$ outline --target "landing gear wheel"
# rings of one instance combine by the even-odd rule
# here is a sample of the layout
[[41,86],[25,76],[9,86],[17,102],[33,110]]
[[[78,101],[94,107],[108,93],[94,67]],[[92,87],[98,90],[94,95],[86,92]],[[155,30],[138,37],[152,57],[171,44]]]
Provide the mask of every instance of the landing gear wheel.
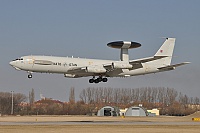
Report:
[[98,78],[94,80],[95,83],[99,83],[99,79]]
[[30,74],[29,73],[28,78],[32,78],[32,74]]
[[103,78],[102,80],[103,82],[107,82],[109,80],[107,78]]
[[94,79],[89,79],[89,83],[94,83]]
[[103,79],[104,78],[100,77],[95,80],[98,80],[100,83]]
[[100,82],[107,82],[109,80],[106,78],[102,78],[102,76],[99,76],[99,77],[95,79],[95,77],[94,77],[91,79],[89,79],[89,83],[96,83],[96,84]]

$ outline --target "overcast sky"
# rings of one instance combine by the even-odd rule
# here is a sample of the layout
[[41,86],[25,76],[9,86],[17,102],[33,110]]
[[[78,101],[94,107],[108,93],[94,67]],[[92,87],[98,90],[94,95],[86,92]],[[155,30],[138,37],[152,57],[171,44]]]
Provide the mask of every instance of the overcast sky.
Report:
[[[0,0],[0,91],[4,91],[8,92],[12,91],[27,94],[34,87],[37,100],[41,92],[44,96],[64,101],[68,101],[69,91],[71,87],[75,87],[76,95],[77,100],[80,91],[88,87],[102,87],[125,88],[152,87],[167,87],[174,88],[178,91],[193,97],[200,97],[200,40],[200,13],[200,0],[190,0],[186,1],[180,0],[136,0],[138,1],[130,0],[73,0],[69,1],[65,0],[36,0],[32,1],[28,0]],[[44,55],[67,56],[90,58],[119,60],[119,50],[106,47],[108,42],[120,40],[135,41],[142,44],[141,48],[130,50],[130,59],[136,59],[154,55],[164,41],[163,37],[173,37],[177,38],[174,53],[174,57],[172,63],[179,63],[185,61],[191,62],[191,64],[177,68],[176,70],[162,73],[126,78],[109,78],[108,83],[90,84],[88,82],[89,78],[70,79],[66,78],[62,75],[56,74],[41,74],[33,73],[33,79],[27,79],[27,73],[23,71],[17,71],[9,66],[9,62],[14,59],[26,55]]]

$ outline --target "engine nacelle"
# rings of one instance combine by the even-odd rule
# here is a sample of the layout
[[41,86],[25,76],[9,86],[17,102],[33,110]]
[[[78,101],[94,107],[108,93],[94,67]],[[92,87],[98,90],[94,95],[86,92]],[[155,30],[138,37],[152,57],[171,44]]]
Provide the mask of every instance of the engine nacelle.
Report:
[[88,66],[90,67],[86,67],[85,71],[91,73],[105,73],[106,71],[106,69],[102,66],[103,67],[95,66]]
[[112,65],[113,68],[116,69],[131,69],[133,66],[131,64],[123,62],[113,62]]
[[75,78],[77,76],[73,74],[64,74],[65,77],[70,78]]

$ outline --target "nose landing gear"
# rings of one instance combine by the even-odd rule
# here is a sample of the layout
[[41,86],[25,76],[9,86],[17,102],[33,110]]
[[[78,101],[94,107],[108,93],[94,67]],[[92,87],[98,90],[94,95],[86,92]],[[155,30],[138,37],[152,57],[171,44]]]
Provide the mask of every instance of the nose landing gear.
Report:
[[29,79],[32,78],[32,74],[29,72],[28,77]]
[[107,82],[109,80],[106,78],[102,78],[101,76],[96,79],[95,78],[94,76],[92,79],[89,79],[89,83],[96,83],[103,82]]

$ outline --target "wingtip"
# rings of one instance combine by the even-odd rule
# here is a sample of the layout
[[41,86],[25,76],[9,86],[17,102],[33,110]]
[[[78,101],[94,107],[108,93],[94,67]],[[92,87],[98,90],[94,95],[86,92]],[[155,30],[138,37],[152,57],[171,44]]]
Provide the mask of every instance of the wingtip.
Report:
[[185,64],[190,64],[192,62],[182,62]]

